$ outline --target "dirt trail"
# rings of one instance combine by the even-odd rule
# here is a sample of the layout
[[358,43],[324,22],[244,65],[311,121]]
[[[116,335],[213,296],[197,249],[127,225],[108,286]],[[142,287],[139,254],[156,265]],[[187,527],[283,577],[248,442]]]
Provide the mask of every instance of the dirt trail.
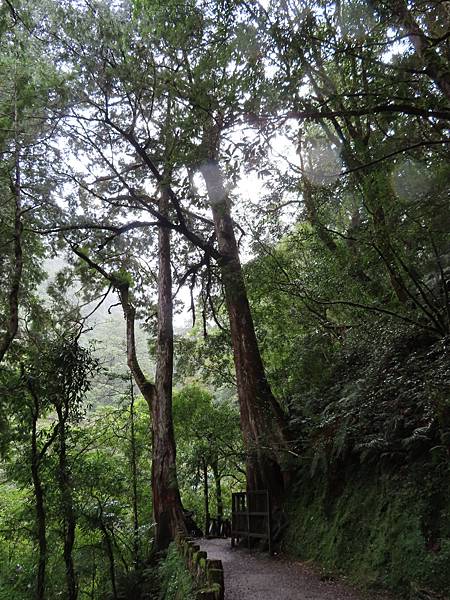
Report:
[[365,600],[369,598],[373,600],[387,600],[387,597],[374,594],[366,595],[351,588],[342,582],[321,580],[320,576],[304,563],[277,557],[270,558],[266,555],[260,554],[243,549],[231,549],[229,540],[217,539],[207,540],[203,538],[200,542],[201,549],[207,551],[208,558],[221,560],[223,564],[225,580],[225,600]]

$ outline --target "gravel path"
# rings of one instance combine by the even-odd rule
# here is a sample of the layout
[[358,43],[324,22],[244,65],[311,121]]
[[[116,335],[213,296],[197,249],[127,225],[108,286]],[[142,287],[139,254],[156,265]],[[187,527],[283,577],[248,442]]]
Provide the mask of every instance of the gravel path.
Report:
[[342,582],[323,580],[314,572],[312,568],[304,563],[277,557],[271,558],[265,555],[243,549],[231,549],[229,540],[217,539],[205,540],[200,540],[201,549],[207,551],[209,559],[220,559],[223,563],[225,582],[225,600],[365,600],[369,598],[373,600],[387,600],[387,596],[378,596],[372,593],[368,596],[351,588]]

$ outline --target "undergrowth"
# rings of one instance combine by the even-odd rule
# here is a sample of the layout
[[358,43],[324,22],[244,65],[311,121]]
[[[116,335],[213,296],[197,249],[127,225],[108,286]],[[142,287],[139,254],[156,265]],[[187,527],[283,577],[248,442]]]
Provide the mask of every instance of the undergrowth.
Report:
[[195,600],[193,581],[189,573],[185,567],[184,562],[178,551],[175,543],[172,543],[169,547],[166,558],[161,563],[159,568],[160,588],[160,600]]
[[332,369],[325,394],[311,398],[293,421],[302,456],[297,485],[287,506],[289,526],[284,541],[284,549],[297,556],[318,561],[327,568],[349,574],[355,582],[369,586],[387,587],[412,599],[450,593],[450,466],[450,346],[448,338],[438,341],[421,336],[404,336],[388,339],[384,345],[378,339],[377,348],[371,353],[369,348],[341,355]]

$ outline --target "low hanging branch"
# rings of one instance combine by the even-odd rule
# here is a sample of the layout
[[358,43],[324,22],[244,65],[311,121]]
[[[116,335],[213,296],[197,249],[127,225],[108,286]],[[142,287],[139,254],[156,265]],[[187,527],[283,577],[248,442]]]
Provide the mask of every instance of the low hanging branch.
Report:
[[123,310],[126,322],[127,356],[127,363],[140,390],[147,402],[151,405],[155,391],[155,385],[147,379],[141,368],[137,357],[135,337],[135,323],[136,309],[130,300],[129,289],[129,283],[113,274],[108,272],[100,265],[96,263],[88,256],[76,247],[72,247],[72,251],[92,269],[96,271],[102,275],[118,293],[121,306]]
[[[171,413],[171,398],[173,363],[172,306],[169,243],[168,229],[161,228],[159,234],[158,319],[157,354],[155,383],[149,382],[140,367],[136,352],[135,331],[136,310],[130,298],[129,282],[124,278],[108,272],[76,247],[72,247],[73,252],[91,268],[101,274],[118,293],[126,322],[127,362],[134,379],[150,409],[152,426],[152,489],[153,515],[156,526],[155,533],[155,547],[160,550],[168,546],[178,530],[185,530],[183,511],[176,475],[176,451]],[[164,211],[162,204],[164,197],[163,193],[160,210]]]

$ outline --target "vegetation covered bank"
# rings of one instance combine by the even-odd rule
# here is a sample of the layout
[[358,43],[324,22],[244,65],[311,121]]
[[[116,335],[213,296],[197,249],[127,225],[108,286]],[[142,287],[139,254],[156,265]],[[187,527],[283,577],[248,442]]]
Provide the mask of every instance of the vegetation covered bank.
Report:
[[449,424],[447,404],[449,380],[448,342],[433,342],[415,338],[413,343],[403,338],[384,357],[375,369],[372,363],[358,369],[360,380],[348,381],[348,373],[342,376],[335,389],[328,389],[330,403],[316,418],[316,424],[309,432],[310,461],[302,467],[296,488],[287,504],[288,524],[284,540],[284,549],[290,553],[309,559],[313,559],[332,571],[344,572],[362,585],[386,587],[418,599],[420,593],[431,592],[449,594],[450,528]]
[[[303,558],[313,559],[329,570],[349,574],[356,582],[364,585],[386,587],[397,591],[415,593],[422,589],[448,592],[450,588],[450,580],[447,566],[450,560],[449,494],[448,483],[430,473],[427,463],[419,463],[404,472],[382,471],[369,467],[360,468],[356,466],[340,473],[343,481],[338,482],[324,476],[304,480],[302,488],[290,501],[288,511],[289,525],[283,546],[288,552]],[[436,496],[436,487],[443,491]]]

